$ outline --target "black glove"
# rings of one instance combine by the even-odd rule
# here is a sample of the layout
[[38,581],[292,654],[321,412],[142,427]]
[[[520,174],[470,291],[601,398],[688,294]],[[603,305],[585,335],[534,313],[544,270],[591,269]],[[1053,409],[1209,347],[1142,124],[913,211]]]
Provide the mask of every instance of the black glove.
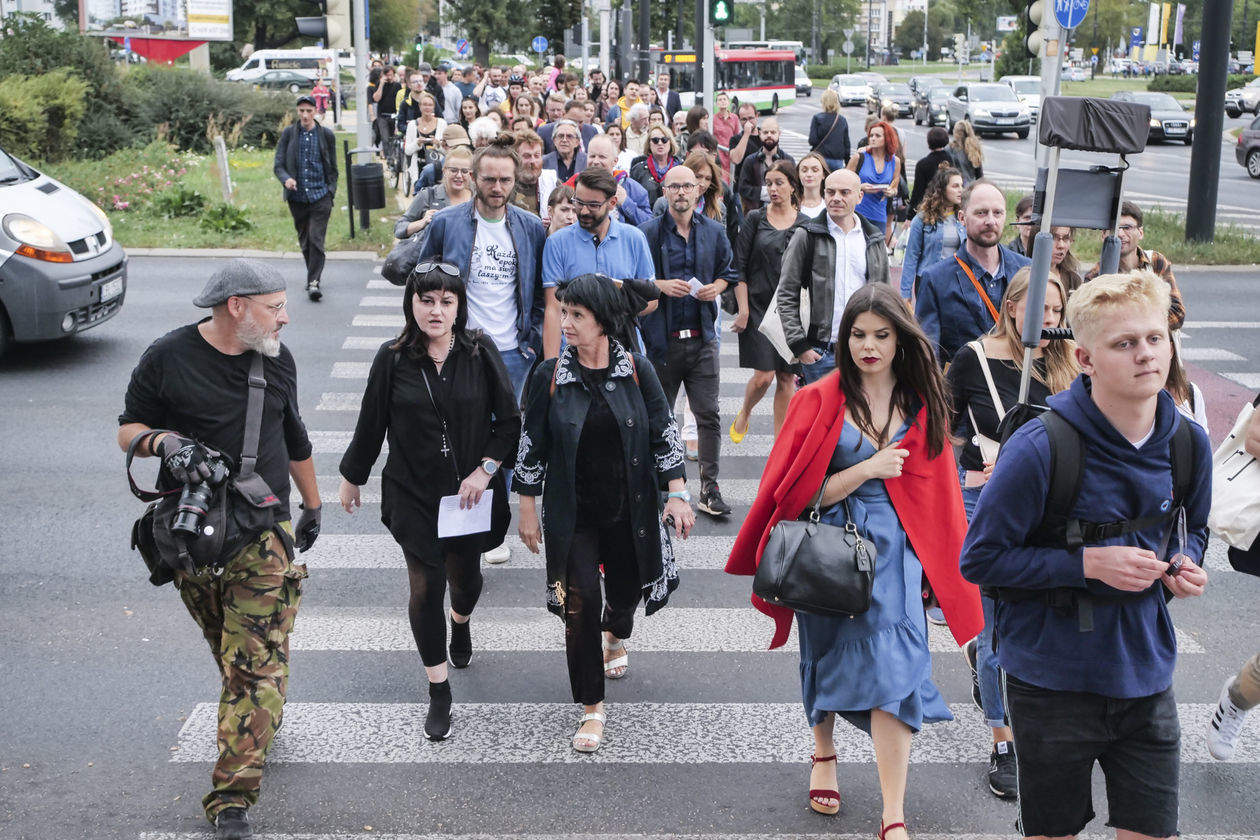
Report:
[[174,433],[167,433],[160,440],[157,450],[168,473],[175,481],[187,484],[203,482],[212,476],[207,460],[207,450],[200,444],[193,440]]
[[300,505],[302,511],[295,529],[295,545],[300,552],[305,552],[313,546],[319,536],[321,524],[321,507],[310,508]]

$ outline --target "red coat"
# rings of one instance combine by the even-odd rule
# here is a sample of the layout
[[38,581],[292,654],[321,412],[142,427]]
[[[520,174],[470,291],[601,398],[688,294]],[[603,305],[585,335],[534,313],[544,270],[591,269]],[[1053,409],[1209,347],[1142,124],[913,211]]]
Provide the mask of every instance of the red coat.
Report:
[[[958,563],[967,526],[952,449],[948,447],[937,458],[929,458],[925,435],[926,413],[923,409],[899,446],[909,451],[901,476],[884,482],[899,519],[939,601],[953,635],[960,645],[975,637],[984,625],[978,587],[962,579]],[[833,372],[795,395],[765,467],[756,499],[742,525],[725,570],[730,574],[753,575],[773,526],[783,519],[795,519],[804,511],[824,479],[843,426],[844,397],[839,387],[839,372]],[[776,629],[770,648],[782,646],[787,640],[794,614],[791,609],[772,605],[753,594],[753,606],[775,620]]]

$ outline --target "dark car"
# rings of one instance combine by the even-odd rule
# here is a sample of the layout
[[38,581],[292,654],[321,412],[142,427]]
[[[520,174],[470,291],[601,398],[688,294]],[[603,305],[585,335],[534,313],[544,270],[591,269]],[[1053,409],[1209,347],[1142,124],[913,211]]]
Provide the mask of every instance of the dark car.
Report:
[[1122,91],[1112,94],[1112,99],[1146,105],[1151,108],[1150,129],[1148,141],[1180,141],[1188,145],[1192,143],[1195,120],[1176,99],[1167,93],[1144,91]]
[[909,86],[904,83],[890,82],[873,86],[872,92],[866,99],[866,112],[877,115],[885,105],[894,104],[898,107],[898,117],[909,117],[913,113],[914,105],[914,95]]
[[917,97],[922,97],[926,96],[927,92],[933,88],[940,87],[948,87],[947,83],[938,75],[923,75],[921,76],[915,76],[910,78],[908,84]]
[[1235,149],[1237,162],[1244,166],[1252,178],[1260,179],[1260,117],[1257,117],[1245,128],[1240,133]]
[[916,125],[948,125],[948,103],[950,92],[947,87],[941,86],[927,89],[924,95],[917,98],[914,110],[914,120]]
[[310,90],[314,84],[308,77],[296,72],[285,70],[272,70],[264,73],[252,81],[257,88],[272,90],[286,90],[294,94]]

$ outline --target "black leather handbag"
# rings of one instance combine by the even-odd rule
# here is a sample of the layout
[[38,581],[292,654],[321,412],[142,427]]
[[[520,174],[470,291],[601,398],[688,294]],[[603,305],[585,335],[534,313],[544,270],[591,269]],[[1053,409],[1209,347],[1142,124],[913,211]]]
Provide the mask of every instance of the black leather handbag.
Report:
[[802,519],[780,521],[772,529],[754,577],[752,592],[769,603],[816,615],[848,617],[862,614],[869,610],[876,560],[876,551],[873,542],[861,534],[852,520],[847,497],[844,501],[846,522],[842,527],[820,522],[822,487]]

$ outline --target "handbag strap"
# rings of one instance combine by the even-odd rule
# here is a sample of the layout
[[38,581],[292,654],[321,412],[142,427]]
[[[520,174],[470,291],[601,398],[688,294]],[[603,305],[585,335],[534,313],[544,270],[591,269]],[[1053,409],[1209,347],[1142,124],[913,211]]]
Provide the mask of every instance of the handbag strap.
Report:
[[264,376],[264,356],[254,350],[248,379],[249,389],[247,404],[244,438],[238,477],[248,476],[254,472],[256,463],[261,431],[261,424],[265,398],[266,380]]
[[841,114],[837,112],[830,127],[818,143],[809,151],[812,153],[817,152],[817,150],[823,146],[838,124]]
[[999,322],[999,315],[996,307],[979,282],[970,267],[955,253],[955,259],[973,285],[989,312],[995,324]]
[[1003,420],[1006,412],[996,387],[981,340],[974,340],[968,344],[975,352],[979,360],[981,370],[987,384],[989,391],[999,422]]

